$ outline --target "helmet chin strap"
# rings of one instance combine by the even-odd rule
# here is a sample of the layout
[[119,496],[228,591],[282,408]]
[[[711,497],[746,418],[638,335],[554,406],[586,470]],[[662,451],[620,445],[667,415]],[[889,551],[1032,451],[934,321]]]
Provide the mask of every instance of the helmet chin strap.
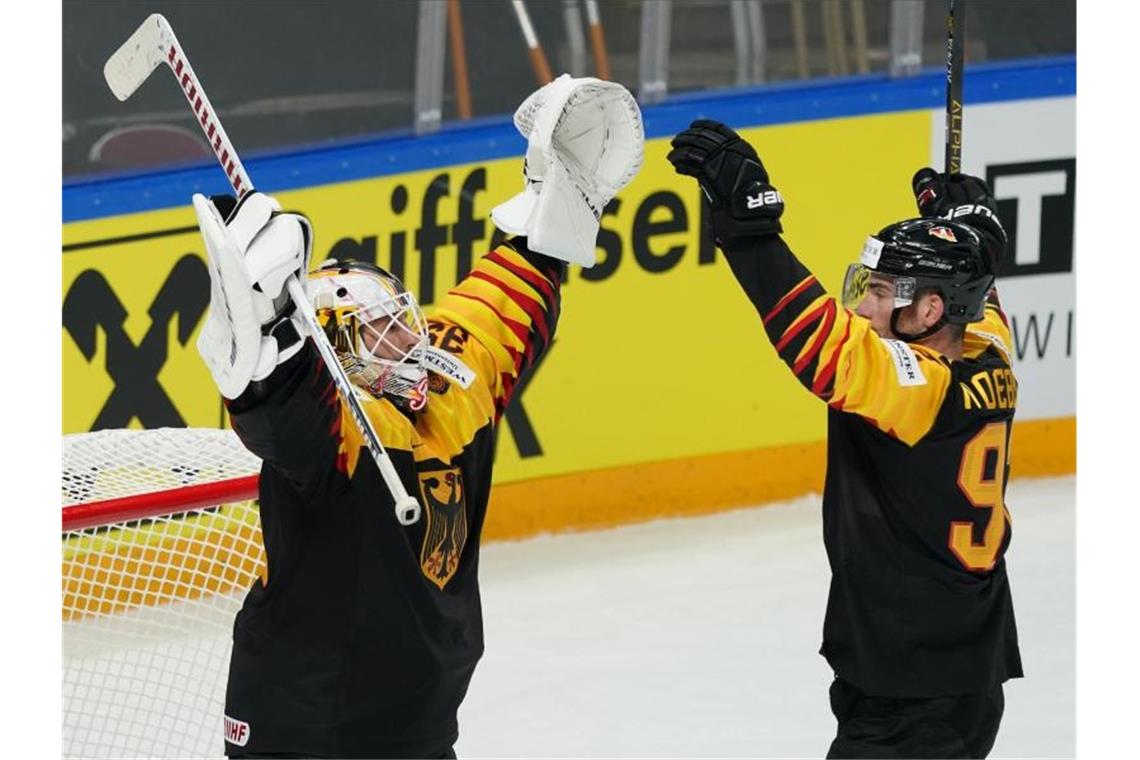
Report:
[[944,314],[931,326],[922,332],[915,334],[904,333],[898,329],[897,325],[901,313],[904,307],[898,307],[893,310],[890,319],[890,328],[893,334],[905,342],[916,342],[931,336],[940,330],[947,322]]

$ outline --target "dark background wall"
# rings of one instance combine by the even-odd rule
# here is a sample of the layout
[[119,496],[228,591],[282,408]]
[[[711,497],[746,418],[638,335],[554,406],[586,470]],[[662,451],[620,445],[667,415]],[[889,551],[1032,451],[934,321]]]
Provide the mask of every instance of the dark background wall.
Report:
[[[417,0],[231,1],[63,0],[63,173],[65,177],[192,160],[198,138],[193,120],[170,77],[154,76],[125,104],[115,100],[101,78],[103,62],[149,13],[161,12],[169,19],[234,143],[247,155],[263,150],[409,130],[413,119]],[[470,84],[476,117],[509,113],[536,84],[509,0],[462,0]],[[1075,4],[1073,0],[967,2],[968,62],[1075,52]],[[736,63],[729,5],[726,0],[674,0],[668,77],[670,92],[732,86]],[[636,91],[642,0],[600,0],[613,77]],[[767,81],[797,78],[789,0],[764,0]],[[527,7],[555,73],[571,69],[563,0],[527,0]],[[872,71],[884,71],[888,63],[890,0],[865,0],[862,4],[868,38],[868,62]],[[822,3],[841,0],[804,0],[811,76],[829,76],[824,45]],[[924,65],[939,65],[944,47],[945,0],[925,0]],[[127,157],[99,144],[109,133],[157,124],[181,130],[184,141],[151,135],[154,151],[145,151],[146,131],[131,135],[133,149]],[[455,118],[455,102],[449,62],[445,87],[444,119]],[[853,4],[842,0],[848,38]],[[586,72],[594,74],[588,55]]]

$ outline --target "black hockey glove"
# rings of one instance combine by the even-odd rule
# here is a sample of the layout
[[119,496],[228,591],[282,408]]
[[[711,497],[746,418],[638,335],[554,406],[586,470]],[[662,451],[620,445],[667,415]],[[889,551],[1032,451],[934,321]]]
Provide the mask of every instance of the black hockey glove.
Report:
[[936,217],[955,220],[967,224],[979,231],[985,241],[995,268],[1003,260],[1008,243],[1008,238],[997,213],[997,204],[987,183],[983,179],[969,175],[957,173],[949,175],[939,173],[927,166],[917,172],[911,182],[920,214],[924,217]]
[[700,119],[672,139],[673,148],[667,157],[679,174],[696,177],[711,209],[711,223],[717,242],[722,243],[738,238],[771,236],[783,231],[779,219],[784,209],[783,197],[769,182],[769,177],[753,147],[727,126],[716,121]]

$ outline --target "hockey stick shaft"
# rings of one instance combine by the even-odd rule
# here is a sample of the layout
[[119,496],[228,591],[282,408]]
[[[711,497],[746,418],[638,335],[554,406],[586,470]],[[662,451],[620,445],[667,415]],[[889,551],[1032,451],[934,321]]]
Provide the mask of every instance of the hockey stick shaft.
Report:
[[597,0],[585,0],[585,4],[592,49],[598,78],[604,80],[610,80],[610,70],[609,63]]
[[[165,63],[175,76],[236,195],[240,198],[252,190],[253,185],[191,66],[166,19],[159,14],[152,14],[108,60],[104,67],[105,78],[112,92],[121,100],[126,100],[159,65]],[[289,294],[351,415],[364,437],[365,442],[395,502],[396,517],[401,524],[408,525],[419,519],[420,503],[407,492],[371,423],[364,411],[345,372],[318,321],[301,282],[295,275],[286,282]]]
[[518,22],[528,49],[528,53],[538,84],[542,86],[553,80],[553,75],[541,44],[538,39],[525,4],[523,0],[512,0],[512,5]]
[[964,30],[964,18],[955,18],[955,0],[948,0],[946,65],[947,75],[946,119],[945,140],[945,170],[947,174],[961,172],[961,164],[963,129],[963,103],[962,99],[965,37]]
[[409,525],[418,520],[420,512],[419,502],[408,494],[378,435],[363,409],[328,339],[316,318],[315,311],[309,302],[303,286],[296,277],[291,277],[286,284],[290,295],[318,351],[328,368],[339,391],[364,438],[383,479],[394,499],[396,516],[400,524]]
[[467,65],[462,14],[459,0],[448,0],[447,10],[448,14],[449,43],[451,47],[451,56],[456,96],[457,110],[460,120],[469,120],[473,115]]

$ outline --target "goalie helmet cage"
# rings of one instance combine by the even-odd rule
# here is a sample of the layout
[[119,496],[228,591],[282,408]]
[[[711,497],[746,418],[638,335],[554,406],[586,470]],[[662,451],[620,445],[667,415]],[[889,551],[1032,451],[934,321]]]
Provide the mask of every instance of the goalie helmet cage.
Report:
[[65,436],[62,475],[62,617],[64,650],[63,735],[64,757],[221,757],[223,753],[223,706],[233,621],[247,589],[266,572],[256,500],[260,461],[242,446],[233,431],[167,428],[151,430],[112,430]]

